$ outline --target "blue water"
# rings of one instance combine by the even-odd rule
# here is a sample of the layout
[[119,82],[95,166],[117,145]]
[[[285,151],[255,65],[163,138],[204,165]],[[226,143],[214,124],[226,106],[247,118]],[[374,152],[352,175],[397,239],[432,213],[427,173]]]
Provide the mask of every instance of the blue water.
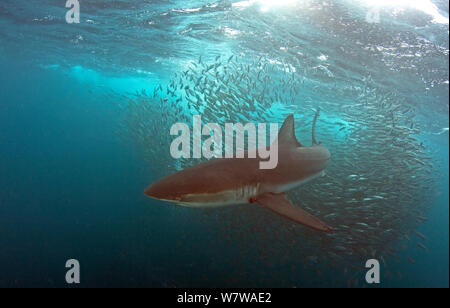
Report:
[[[233,6],[231,1],[80,1],[81,24],[66,24],[64,0],[22,1],[2,0],[0,6],[0,287],[65,287],[65,261],[74,258],[81,262],[81,286],[170,287],[202,286],[281,287],[347,287],[349,278],[334,268],[321,274],[292,256],[277,254],[268,266],[241,242],[230,241],[214,232],[215,213],[192,213],[191,209],[173,207],[147,198],[142,192],[145,187],[170,171],[162,162],[145,160],[140,148],[121,131],[121,125],[128,101],[136,98],[136,93],[144,89],[149,93],[184,70],[190,61],[213,61],[219,55],[227,59],[231,54],[250,60],[262,56],[285,63],[292,62],[306,69],[295,73],[311,81],[308,92],[314,100],[326,102],[333,96],[332,84],[338,87],[358,85],[363,76],[370,75],[379,91],[394,91],[416,110],[421,130],[419,137],[427,147],[433,163],[433,192],[428,200],[427,221],[416,227],[426,238],[427,253],[412,242],[399,251],[389,270],[395,276],[391,279],[382,268],[382,287],[449,287],[449,164],[448,1],[422,1],[433,6],[432,11],[399,5],[379,8],[379,22],[370,24],[364,16],[370,7],[367,3],[298,1],[283,7],[251,2],[248,7]],[[307,70],[323,63],[334,75],[332,79]],[[154,142],[147,147],[162,157],[170,151]],[[245,234],[247,220],[244,216],[240,223]],[[415,264],[408,263],[407,258],[414,258]],[[354,275],[364,277],[357,269]],[[354,267],[364,269],[360,263]]]

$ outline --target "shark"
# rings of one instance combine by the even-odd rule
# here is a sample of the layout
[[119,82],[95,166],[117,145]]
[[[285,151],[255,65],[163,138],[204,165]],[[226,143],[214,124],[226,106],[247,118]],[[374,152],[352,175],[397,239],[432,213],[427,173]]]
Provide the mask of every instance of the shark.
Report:
[[312,133],[312,146],[304,146],[297,139],[295,135],[294,118],[293,114],[288,115],[279,131],[276,142],[278,147],[278,163],[274,169],[259,169],[260,158],[250,158],[246,156],[242,158],[215,158],[172,174],[165,177],[147,187],[144,192],[149,197],[187,207],[215,207],[233,205],[246,205],[255,203],[294,222],[319,231],[328,232],[334,230],[318,218],[290,202],[286,196],[287,192],[325,174],[325,169],[331,157],[329,150],[315,139],[315,128],[319,111],[318,109],[313,120]]

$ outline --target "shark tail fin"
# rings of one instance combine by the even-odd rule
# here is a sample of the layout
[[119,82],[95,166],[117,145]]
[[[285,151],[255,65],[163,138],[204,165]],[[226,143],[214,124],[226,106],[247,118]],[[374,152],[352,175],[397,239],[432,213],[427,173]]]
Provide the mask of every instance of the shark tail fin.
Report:
[[320,108],[317,108],[313,121],[312,130],[312,144],[314,145],[318,145],[321,143],[316,141],[315,134],[316,123],[320,113]]
[[300,147],[302,146],[300,142],[296,139],[295,133],[294,120],[293,114],[291,114],[287,116],[287,117],[284,121],[278,135],[278,143],[279,145],[286,144],[292,145],[296,147]]
[[265,193],[255,197],[255,201],[266,208],[276,213],[293,221],[316,230],[327,232],[332,231],[333,229],[316,217],[294,205],[286,198],[284,194]]

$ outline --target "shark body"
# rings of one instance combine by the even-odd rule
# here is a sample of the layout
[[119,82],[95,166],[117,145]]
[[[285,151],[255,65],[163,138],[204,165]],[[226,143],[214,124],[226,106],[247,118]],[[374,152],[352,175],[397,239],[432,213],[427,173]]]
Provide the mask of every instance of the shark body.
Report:
[[291,203],[285,196],[286,192],[324,174],[324,170],[331,156],[327,148],[316,143],[314,136],[314,128],[318,113],[316,114],[313,127],[313,146],[302,146],[295,137],[293,115],[288,116],[281,127],[278,137],[278,165],[272,169],[259,169],[260,158],[217,158],[183,170],[168,176],[151,185],[145,190],[145,194],[150,197],[190,207],[213,207],[231,205],[257,203],[285,217],[303,225],[322,231],[331,231],[332,229],[320,220]]

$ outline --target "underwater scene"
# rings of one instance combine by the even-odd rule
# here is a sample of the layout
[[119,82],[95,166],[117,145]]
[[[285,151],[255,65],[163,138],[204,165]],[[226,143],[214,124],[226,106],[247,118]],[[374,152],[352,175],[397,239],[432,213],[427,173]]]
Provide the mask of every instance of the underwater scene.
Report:
[[[38,287],[281,288],[352,288],[449,287],[449,2],[442,0],[209,0],[1,0],[0,13],[0,288]],[[233,149],[239,130],[228,132],[229,123],[249,128],[241,133],[245,142]],[[258,140],[257,157],[249,157]]]

